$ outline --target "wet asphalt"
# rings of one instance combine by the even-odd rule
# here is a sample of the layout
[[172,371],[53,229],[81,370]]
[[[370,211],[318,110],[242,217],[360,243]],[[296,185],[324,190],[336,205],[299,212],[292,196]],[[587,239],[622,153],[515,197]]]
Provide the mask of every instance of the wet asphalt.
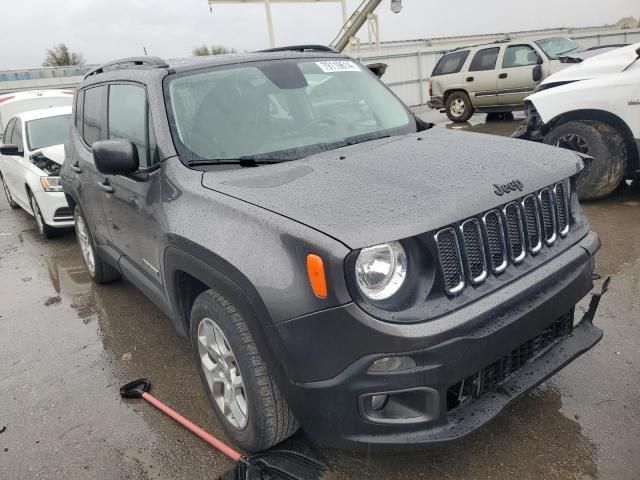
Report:
[[[143,376],[152,378],[156,395],[216,435],[224,436],[209,408],[186,341],[178,337],[166,317],[129,283],[119,282],[104,286],[93,285],[85,270],[73,230],[46,241],[39,239],[33,219],[21,210],[10,210],[3,195],[0,199],[0,479],[214,479],[232,464],[143,401],[121,401],[117,388],[129,380]],[[596,268],[599,274],[613,277],[609,293],[603,299],[596,321],[606,334],[597,346],[544,384],[515,401],[493,422],[460,442],[444,447],[408,453],[366,454],[315,448],[309,438],[299,431],[285,446],[310,451],[330,465],[339,479],[638,479],[640,473],[640,186],[627,184],[607,200],[584,204],[592,226],[604,240]],[[469,124],[452,126],[437,112],[421,111],[419,115],[442,126],[508,136],[520,121],[487,121],[484,115],[475,116]],[[578,310],[585,311],[584,300]]]

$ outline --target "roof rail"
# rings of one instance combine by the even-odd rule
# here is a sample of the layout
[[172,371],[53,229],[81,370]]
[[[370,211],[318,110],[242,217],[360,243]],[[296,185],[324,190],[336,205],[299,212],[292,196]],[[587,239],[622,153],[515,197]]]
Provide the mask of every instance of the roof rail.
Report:
[[322,45],[312,45],[299,45],[279,47],[262,50],[259,50],[260,53],[265,52],[273,52],[294,51],[298,51],[302,52],[307,51],[315,51],[324,52],[339,53],[333,48],[328,46]]
[[101,65],[87,72],[84,78],[86,79],[91,76],[99,74],[104,72],[104,70],[109,68],[124,65],[132,65],[137,66],[148,65],[159,68],[167,68],[168,66],[164,60],[158,57],[150,56],[142,56],[138,57],[132,57],[120,59]]
[[507,43],[512,41],[512,39],[500,39],[489,42],[471,45],[461,46],[448,51],[445,51],[448,53],[466,49],[475,48],[481,46],[496,44]]

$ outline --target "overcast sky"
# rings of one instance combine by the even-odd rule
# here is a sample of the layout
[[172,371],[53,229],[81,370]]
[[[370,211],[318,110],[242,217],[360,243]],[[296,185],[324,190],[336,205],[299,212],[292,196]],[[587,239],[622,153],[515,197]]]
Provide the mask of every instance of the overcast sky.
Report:
[[[41,66],[47,47],[64,42],[74,51],[82,53],[88,63],[98,63],[116,58],[143,54],[144,45],[150,54],[171,58],[189,55],[194,46],[217,44],[244,50],[251,50],[268,47],[264,5],[218,5],[211,14],[206,0],[2,0],[2,25],[0,29],[3,47],[0,57],[0,69]],[[393,40],[482,33],[491,33],[567,26],[591,26],[615,23],[620,17],[640,14],[640,5],[637,0],[474,0],[403,0],[404,10],[399,14],[392,14],[389,9],[389,0],[385,0],[379,8],[382,40]],[[341,10],[339,4],[316,4],[282,5],[276,4],[272,7],[277,45],[308,43],[329,43],[334,37],[341,23]],[[357,7],[361,0],[348,0],[350,9]],[[361,32],[361,39],[367,38],[365,30]]]

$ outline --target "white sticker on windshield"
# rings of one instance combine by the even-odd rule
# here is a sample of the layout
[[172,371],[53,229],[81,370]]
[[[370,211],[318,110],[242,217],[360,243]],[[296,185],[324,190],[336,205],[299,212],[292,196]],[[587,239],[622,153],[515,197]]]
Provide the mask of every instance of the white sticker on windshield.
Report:
[[360,71],[360,69],[354,62],[350,61],[324,61],[315,63],[321,68],[323,72],[327,73],[340,72],[347,72]]

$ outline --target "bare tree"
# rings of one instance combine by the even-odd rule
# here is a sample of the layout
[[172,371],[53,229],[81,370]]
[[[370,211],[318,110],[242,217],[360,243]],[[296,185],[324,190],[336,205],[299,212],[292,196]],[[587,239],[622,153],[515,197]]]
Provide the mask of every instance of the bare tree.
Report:
[[65,66],[76,65],[82,65],[86,62],[81,54],[70,51],[68,47],[63,42],[46,51],[46,56],[42,66],[49,67]]
[[232,48],[226,48],[228,47],[214,45],[210,48],[203,44],[202,46],[194,48],[191,53],[195,56],[201,56],[216,55],[232,53],[238,52]]

